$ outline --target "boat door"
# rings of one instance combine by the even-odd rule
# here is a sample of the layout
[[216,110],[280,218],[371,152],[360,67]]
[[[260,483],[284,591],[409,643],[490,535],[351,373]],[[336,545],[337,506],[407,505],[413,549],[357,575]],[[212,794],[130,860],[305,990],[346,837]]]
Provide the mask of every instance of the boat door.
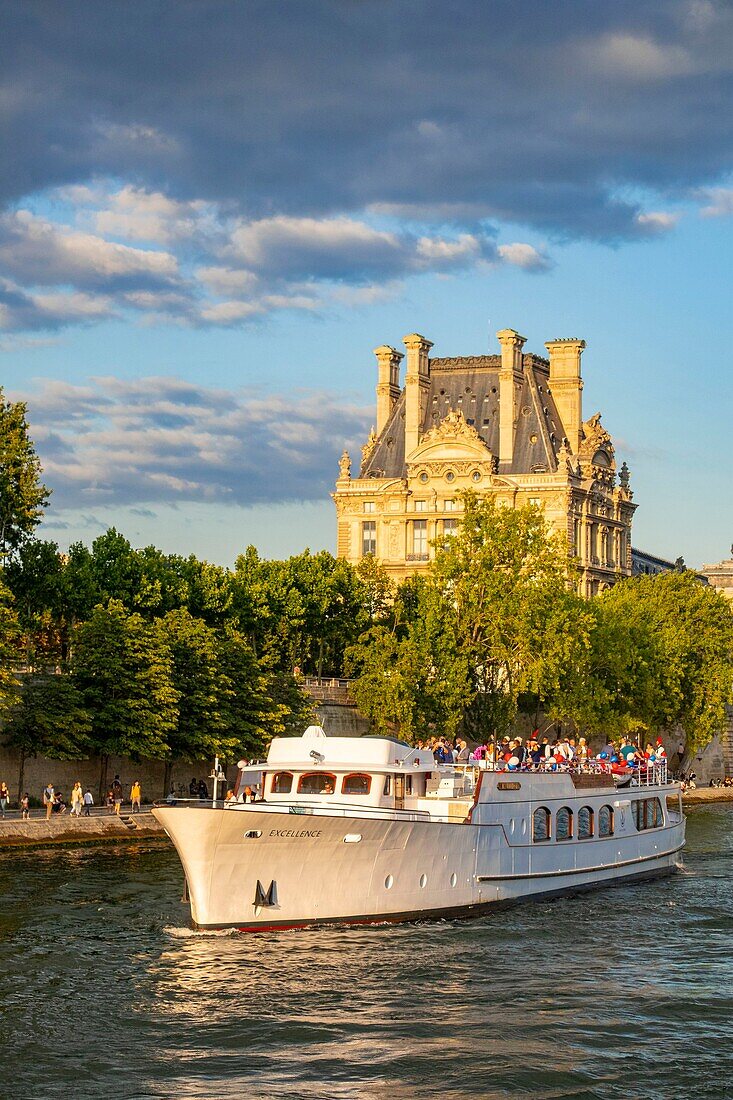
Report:
[[404,775],[394,775],[394,785],[395,809],[404,809],[405,785],[405,780]]

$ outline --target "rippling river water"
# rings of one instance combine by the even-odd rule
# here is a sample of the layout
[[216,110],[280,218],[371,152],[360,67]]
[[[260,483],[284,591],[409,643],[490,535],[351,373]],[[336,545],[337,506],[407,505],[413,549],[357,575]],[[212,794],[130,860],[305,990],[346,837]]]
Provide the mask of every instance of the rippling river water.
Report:
[[175,852],[165,847],[32,852],[0,856],[0,1089],[5,1097],[117,1098],[284,1098],[355,1100],[539,1098],[733,1098],[733,880],[733,807],[713,806],[694,810],[689,817],[685,871],[671,878],[557,901],[528,904],[475,921],[257,935],[192,933],[180,900],[182,873]]

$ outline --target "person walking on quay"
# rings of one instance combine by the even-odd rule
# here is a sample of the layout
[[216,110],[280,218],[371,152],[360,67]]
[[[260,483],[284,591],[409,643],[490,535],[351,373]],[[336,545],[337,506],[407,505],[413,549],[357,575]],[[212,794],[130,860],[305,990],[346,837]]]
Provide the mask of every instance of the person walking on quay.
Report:
[[77,817],[81,816],[83,801],[83,793],[81,784],[78,780],[72,789],[71,798],[71,815]]
[[20,806],[22,819],[25,820],[29,819],[30,813],[30,797],[27,791],[20,800]]
[[94,804],[93,796],[90,789],[87,789],[84,793],[83,799],[84,809],[84,817],[91,817],[91,808]]
[[49,782],[43,791],[43,803],[46,808],[46,821],[50,820],[52,814],[56,796],[53,785]]
[[141,787],[140,783],[137,779],[133,784],[130,792],[131,808],[132,813],[138,812],[139,813],[141,809]]
[[119,817],[123,800],[123,795],[122,786],[119,774],[116,774],[112,784],[112,788],[114,807],[114,813]]
[[0,816],[5,819],[5,810],[9,807],[10,797],[9,791],[6,783],[3,781],[0,785]]

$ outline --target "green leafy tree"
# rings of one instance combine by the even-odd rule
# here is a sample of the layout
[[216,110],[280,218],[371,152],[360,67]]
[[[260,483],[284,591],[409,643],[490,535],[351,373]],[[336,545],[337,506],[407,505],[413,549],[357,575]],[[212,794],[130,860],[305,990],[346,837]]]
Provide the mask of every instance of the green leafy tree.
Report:
[[13,604],[13,597],[0,574],[0,720],[16,702],[19,689],[19,682],[14,670],[19,655],[17,647],[19,635],[18,621]]
[[726,723],[726,706],[733,701],[733,606],[712,588],[700,583],[691,571],[676,572],[634,578],[620,583],[601,597],[604,607],[639,638],[643,638],[653,684],[648,691],[653,701],[649,723],[659,728],[670,728],[679,724],[686,733],[688,750],[702,748]]
[[563,668],[574,663],[588,643],[591,619],[583,601],[569,590],[567,579],[567,546],[551,532],[540,510],[532,506],[515,510],[487,498],[480,501],[471,493],[463,495],[463,520],[455,536],[445,541],[437,550],[429,586],[438,597],[444,628],[450,633],[450,648],[468,659],[471,690],[465,718],[467,732],[477,739],[507,732],[515,718],[519,695],[530,691],[542,699],[550,695]]
[[175,759],[198,761],[220,755],[228,759],[237,751],[237,741],[227,728],[227,716],[230,699],[234,693],[229,679],[220,666],[217,633],[200,619],[195,618],[185,609],[171,611],[158,621],[157,627],[164,645],[170,652],[172,664],[171,671],[172,683],[179,697],[176,721],[166,739],[168,744],[164,793],[169,789],[171,767]]
[[259,757],[263,754],[273,736],[302,732],[313,716],[313,701],[302,691],[291,673],[270,669],[266,659],[258,659],[248,639],[230,626],[220,632],[218,643],[220,666],[229,681],[230,690],[224,710],[227,734],[236,744],[236,753],[247,758]]
[[25,763],[29,756],[41,756],[61,760],[78,760],[88,757],[94,750],[91,734],[92,728],[91,718],[84,706],[79,691],[69,675],[36,673],[23,678],[22,689],[10,714],[5,730],[6,742],[19,751],[18,801],[23,795]]
[[579,731],[602,736],[640,735],[641,730],[657,727],[665,710],[662,658],[654,633],[647,623],[631,621],[603,598],[595,598],[586,605],[592,619],[584,648],[574,652],[570,660],[560,670],[545,708],[552,718],[573,723]]
[[175,732],[178,713],[179,693],[173,685],[173,664],[170,649],[155,626],[147,622],[137,613],[128,613],[120,601],[110,600],[107,605],[95,607],[88,621],[79,625],[75,633],[75,648],[72,669],[74,681],[92,721],[92,740],[101,757],[100,798],[106,787],[108,762],[111,753],[163,760],[169,751],[168,738]]
[[31,539],[21,545],[16,554],[5,565],[5,577],[13,596],[28,662],[32,663],[37,654],[65,660],[67,653],[67,630],[64,569],[56,542]]
[[512,509],[465,493],[462,522],[456,534],[437,545],[435,561],[425,579],[403,584],[397,589],[392,630],[373,631],[348,651],[349,668],[358,676],[352,690],[358,702],[381,728],[394,720],[406,735],[456,731],[460,724],[476,740],[508,730],[516,715],[519,697],[528,691],[542,701],[553,696],[565,667],[579,663],[587,647],[592,621],[584,602],[570,591],[567,581],[567,549],[549,530],[539,508]]
[[41,481],[42,470],[40,461],[30,438],[26,414],[26,403],[6,401],[0,388],[0,555],[4,558],[16,551],[31,536],[41,520],[51,493]]

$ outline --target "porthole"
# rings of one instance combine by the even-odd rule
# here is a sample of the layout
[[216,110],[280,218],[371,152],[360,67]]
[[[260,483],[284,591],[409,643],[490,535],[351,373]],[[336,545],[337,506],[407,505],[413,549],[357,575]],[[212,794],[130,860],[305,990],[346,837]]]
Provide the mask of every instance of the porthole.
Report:
[[393,885],[394,881],[394,877],[390,874],[386,876],[384,885],[386,889],[391,889]]
[[445,480],[448,482],[453,482],[455,479],[455,473],[452,471],[448,471],[445,475]]
[[482,475],[480,471],[476,470],[472,472],[471,477],[472,481],[478,482],[482,479]]
[[537,435],[534,433],[532,433],[529,438],[530,443],[532,444],[536,444],[538,439]]
[[455,887],[457,883],[457,876],[455,872],[451,874],[450,879],[450,883],[451,887]]
[[420,877],[419,883],[421,888],[425,888],[427,884],[427,876],[424,872]]
[[254,839],[259,838],[263,835],[261,830],[249,830],[244,833],[244,839]]
[[346,834],[344,837],[344,843],[356,843],[360,842],[362,838],[361,834]]
[[419,476],[419,481],[424,484],[428,481],[428,474],[425,472],[421,472]]

